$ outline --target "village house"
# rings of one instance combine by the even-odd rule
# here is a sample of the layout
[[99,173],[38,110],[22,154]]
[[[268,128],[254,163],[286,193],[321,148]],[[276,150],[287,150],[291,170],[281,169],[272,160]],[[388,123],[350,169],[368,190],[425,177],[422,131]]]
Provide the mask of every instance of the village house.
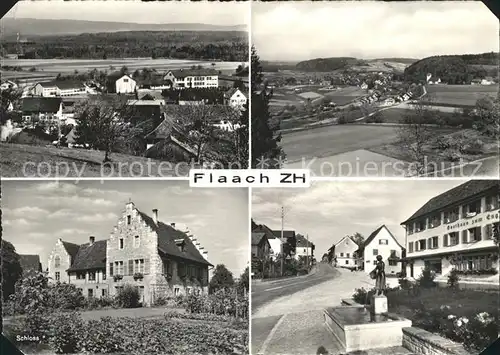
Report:
[[429,72],[426,76],[426,80],[427,84],[439,84],[441,83],[441,79],[439,78],[432,78],[432,74],[430,73]]
[[58,124],[58,121],[62,115],[63,109],[62,99],[57,97],[27,97],[22,99],[21,107],[23,124],[29,126],[34,126],[38,123],[50,126]]
[[[402,223],[406,230],[407,257],[405,261],[407,276],[418,278],[425,266],[435,272],[438,279],[445,279],[451,270],[455,267],[458,271],[481,272],[494,270],[499,271],[499,263],[495,253],[499,251],[493,239],[494,226],[499,227],[500,220],[498,180],[471,180],[431,199],[419,209],[409,218]],[[498,282],[498,275],[491,276]],[[457,254],[459,259],[455,260]]]
[[237,88],[232,88],[224,93],[224,98],[225,104],[234,108],[241,109],[243,109],[244,105],[247,103],[247,99],[246,95]]
[[127,74],[120,72],[110,73],[107,77],[107,82],[106,84],[108,93],[127,94],[131,94],[136,92],[137,88],[137,82],[131,77]]
[[345,236],[334,245],[334,256],[336,260],[336,267],[342,267],[347,268],[358,267],[358,263],[357,252],[359,248],[358,244],[349,236]]
[[231,132],[241,128],[241,125],[238,123],[231,122],[227,120],[221,120],[213,123],[213,126],[218,128],[224,131]]
[[58,240],[49,257],[48,264],[48,275],[52,282],[64,282],[76,285],[86,297],[96,297],[113,296],[127,284],[137,288],[143,305],[150,306],[160,297],[164,297],[184,294],[208,292],[209,270],[212,266],[207,259],[208,254],[193,235],[188,232],[176,229],[174,223],[168,225],[158,220],[158,210],[153,210],[151,217],[138,210],[132,202],[128,202],[108,240],[97,241],[91,236],[88,243],[81,245]]
[[314,255],[315,245],[302,235],[297,235],[296,237],[295,254],[295,259],[299,260],[300,258],[304,258],[308,261],[309,265],[314,258]]
[[405,249],[398,241],[385,225],[383,225],[375,230],[365,241],[363,245],[363,255],[364,271],[369,274],[375,267],[377,262],[376,257],[380,255],[385,264],[385,272],[389,275],[393,274],[395,275],[402,271],[401,260],[405,255]]
[[491,85],[495,84],[495,83],[492,77],[486,77],[481,80],[481,85]]
[[146,89],[158,91],[164,90],[172,88],[173,83],[169,80],[164,80],[163,76],[157,74],[147,78],[141,78],[136,80],[138,89]]
[[265,233],[267,239],[270,245],[271,251],[270,249],[270,254],[271,256],[275,261],[277,257],[278,257],[282,250],[282,241],[279,237],[274,234],[272,230],[265,225],[259,225],[255,224],[252,228],[252,233]]
[[263,260],[268,259],[271,255],[271,247],[265,233],[263,232],[252,232],[252,246],[251,244],[252,252],[252,256],[258,258],[259,260]]
[[67,96],[80,95],[86,92],[85,86],[80,82],[68,80],[62,80],[58,81],[40,82],[35,84],[32,90],[32,94],[35,96],[46,97],[60,97]]
[[219,86],[218,79],[219,74],[216,70],[212,69],[205,69],[187,69],[171,70],[167,72],[163,78],[165,81],[170,80],[175,88],[213,88]]

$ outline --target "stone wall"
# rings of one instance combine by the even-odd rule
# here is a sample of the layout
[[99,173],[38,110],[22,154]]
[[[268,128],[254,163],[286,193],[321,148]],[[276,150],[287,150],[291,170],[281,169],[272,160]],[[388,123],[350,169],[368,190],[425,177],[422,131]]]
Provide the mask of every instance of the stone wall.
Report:
[[469,355],[469,353],[464,349],[462,345],[419,328],[413,327],[403,328],[403,345],[405,348],[418,354],[427,355]]

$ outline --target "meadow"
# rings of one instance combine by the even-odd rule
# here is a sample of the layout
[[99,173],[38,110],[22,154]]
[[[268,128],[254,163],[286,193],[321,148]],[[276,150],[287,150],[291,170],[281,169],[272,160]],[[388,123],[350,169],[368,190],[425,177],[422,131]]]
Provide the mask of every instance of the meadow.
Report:
[[498,84],[494,85],[431,85],[425,86],[433,104],[447,106],[463,107],[468,106],[474,106],[479,98],[487,96],[491,96],[493,97],[497,95],[499,88]]

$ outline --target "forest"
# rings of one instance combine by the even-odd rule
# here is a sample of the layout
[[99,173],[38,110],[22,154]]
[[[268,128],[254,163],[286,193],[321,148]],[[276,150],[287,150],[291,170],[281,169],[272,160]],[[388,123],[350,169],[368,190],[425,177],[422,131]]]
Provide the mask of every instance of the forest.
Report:
[[298,70],[316,72],[328,72],[346,68],[350,66],[359,65],[364,65],[365,61],[350,57],[336,57],[332,58],[319,58],[300,62],[296,65],[296,69]]
[[[22,43],[23,59],[99,59],[122,58],[162,58],[225,61],[248,61],[248,36],[246,32],[239,31],[126,31],[125,32],[103,33],[57,36],[47,36],[39,37],[27,43]],[[19,52],[16,41],[2,42],[1,49],[2,54]]]
[[473,79],[477,78],[481,79],[487,76],[497,77],[498,73],[498,53],[488,53],[473,55],[460,55],[434,56],[422,59],[414,63],[405,69],[404,76],[405,81],[418,82],[425,81],[427,73],[431,73],[433,77],[440,78],[442,82],[450,84],[470,84]]

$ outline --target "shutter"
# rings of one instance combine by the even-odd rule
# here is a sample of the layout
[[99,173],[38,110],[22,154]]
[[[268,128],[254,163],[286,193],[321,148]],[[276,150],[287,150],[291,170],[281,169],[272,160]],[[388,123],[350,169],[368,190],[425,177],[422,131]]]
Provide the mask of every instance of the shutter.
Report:
[[443,237],[443,245],[444,247],[448,246],[448,234],[445,234]]
[[113,276],[113,270],[114,272],[113,267],[113,263],[109,263],[110,271],[109,270],[110,276],[110,277]]
[[150,260],[151,259],[147,258],[145,259],[144,260],[144,274],[147,275],[150,273]]
[[135,260],[129,260],[128,263],[128,275],[132,276],[134,273],[133,265],[134,261]]

